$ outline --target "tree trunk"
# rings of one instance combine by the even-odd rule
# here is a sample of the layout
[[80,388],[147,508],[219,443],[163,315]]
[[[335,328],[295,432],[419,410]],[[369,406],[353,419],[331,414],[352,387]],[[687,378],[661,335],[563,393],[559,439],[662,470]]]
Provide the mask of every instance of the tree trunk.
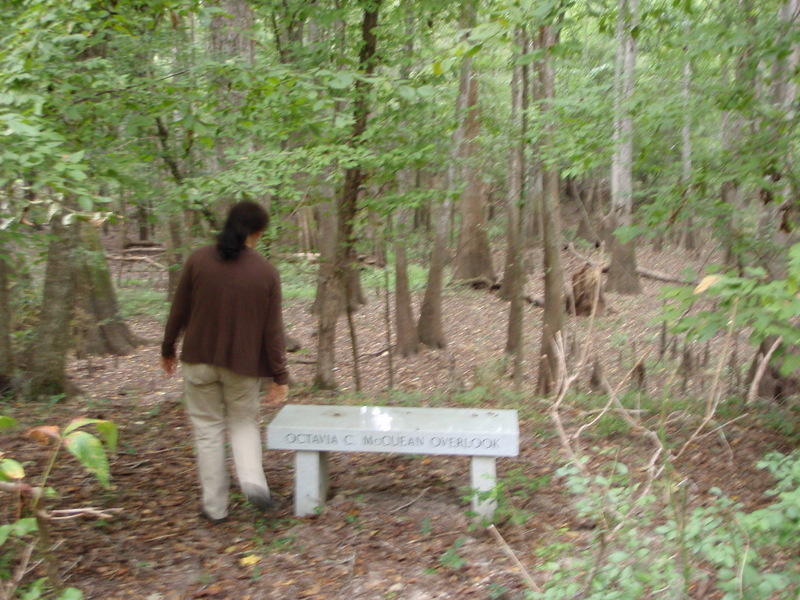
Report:
[[[688,59],[684,65],[683,78],[683,107],[684,113],[682,131],[682,142],[681,147],[683,192],[688,197],[691,193],[692,164],[691,123],[691,90],[692,68],[691,63]],[[682,244],[686,250],[696,250],[696,237],[693,220],[690,215],[685,222]]]
[[[345,170],[344,184],[337,203],[338,236],[332,275],[323,282],[323,306],[319,313],[319,340],[317,370],[314,384],[321,389],[334,389],[336,384],[333,372],[336,323],[338,316],[337,306],[327,307],[330,299],[336,300],[344,287],[348,313],[352,310],[352,303],[356,290],[347,272],[354,264],[354,222],[357,215],[357,202],[363,179],[363,173],[360,163]],[[368,99],[369,89],[369,76],[374,72],[377,43],[376,31],[381,0],[375,0],[363,3],[362,44],[359,59],[359,67],[366,77],[355,82],[354,123],[349,144],[354,150],[363,143],[363,135],[366,131],[369,111]]]
[[[486,215],[487,205],[483,187],[480,169],[475,164],[467,164],[464,172],[466,183],[461,199],[461,225],[458,249],[454,269],[454,280],[469,280],[479,278],[485,278],[493,282],[495,278],[486,227]],[[463,156],[466,162],[476,159],[479,153],[478,138],[480,131],[480,122],[478,116],[478,79],[472,72],[468,82],[467,103],[464,127]]]
[[400,208],[397,212],[397,223],[394,248],[395,258],[395,310],[396,344],[397,352],[402,356],[410,356],[417,353],[419,344],[419,337],[414,322],[410,290],[409,286],[405,239],[410,223],[410,211],[406,208]]
[[5,239],[5,232],[0,232],[0,396],[10,390],[14,366],[11,338],[11,321],[10,296],[11,292],[9,286],[12,274],[10,248]]
[[126,355],[131,353],[139,342],[129,329],[119,313],[116,295],[97,229],[89,224],[79,225],[81,249],[76,253],[75,270],[78,336],[76,343],[79,356],[92,355]]
[[76,245],[77,232],[75,225],[67,226],[63,223],[64,214],[58,213],[51,219],[51,229],[52,239],[49,245],[40,317],[32,352],[28,365],[27,382],[25,392],[33,398],[62,394],[67,392],[66,362],[71,339],[75,289],[74,270],[71,265]]
[[[231,61],[253,67],[255,44],[252,35],[252,30],[255,20],[255,15],[246,0],[217,0],[216,4],[222,12],[211,17],[210,25],[209,48],[211,57],[220,62]],[[241,90],[233,89],[227,76],[220,70],[215,77],[217,101],[223,114],[240,111],[245,95]],[[226,156],[226,149],[237,143],[232,139],[223,135],[216,137],[214,147],[215,152],[211,164],[212,171],[218,172],[227,169],[230,161]]]
[[[514,139],[510,149],[507,200],[507,248],[504,273],[499,294],[503,299],[512,300],[520,293],[517,278],[524,274],[524,270],[518,269],[522,252],[519,241],[522,235],[521,224],[525,194],[524,185],[524,153],[526,134],[526,123],[525,114],[527,90],[527,66],[514,65],[512,72],[511,89],[512,98],[511,107],[511,126],[515,136],[520,135],[519,140]],[[520,48],[520,53],[524,53],[527,43],[525,34],[520,30],[516,36],[516,46]],[[506,351],[515,352],[509,346],[517,346],[509,340]]]
[[[324,296],[327,289],[327,284],[333,274],[334,262],[337,243],[338,228],[335,204],[326,201],[317,205],[318,238],[319,242],[319,267],[314,304],[309,308],[312,314],[320,315],[323,304],[328,300]],[[337,314],[341,313],[341,307],[337,307]]]
[[[553,167],[545,167],[543,171],[543,193],[542,230],[544,250],[544,263],[545,293],[537,390],[540,395],[546,395],[556,391],[561,374],[556,342],[560,335],[563,327],[564,301],[563,276],[560,257],[561,245],[559,194],[559,174]],[[557,40],[557,34],[552,26],[542,27],[540,47],[546,51],[540,69],[542,95],[545,100],[555,98],[555,71],[550,53]],[[544,145],[552,143],[554,133],[550,124],[542,136]],[[542,107],[543,111],[550,110],[550,106],[545,102]]]
[[[421,343],[436,348],[444,348],[447,342],[442,321],[442,291],[445,266],[448,254],[448,240],[452,216],[452,203],[448,195],[456,188],[460,180],[460,165],[464,135],[467,101],[470,85],[472,58],[466,53],[461,64],[459,92],[456,103],[457,126],[453,134],[446,176],[447,180],[445,185],[448,196],[440,207],[436,209],[434,240],[429,262],[429,271],[417,328]],[[470,0],[461,4],[460,28],[465,31],[464,40],[468,39],[469,31],[475,24],[474,2]]]
[[[722,202],[731,206],[730,212],[729,235],[723,236],[723,243],[725,247],[725,259],[726,265],[736,267],[743,275],[744,263],[744,257],[741,250],[744,233],[741,221],[744,213],[744,200],[741,188],[735,175],[722,182],[720,193]],[[736,157],[736,148],[743,138],[745,126],[743,117],[733,109],[723,113],[721,128],[721,139],[723,151]],[[748,65],[753,49],[752,44],[742,50],[736,58],[732,84],[744,90],[756,83],[748,78]],[[737,13],[743,15],[751,28],[755,26],[754,22],[752,0],[738,0]]]
[[167,299],[170,303],[174,296],[180,276],[180,272],[183,262],[183,237],[182,224],[179,215],[173,214],[169,216],[168,222],[169,238],[167,246],[168,274]]
[[247,1],[243,0],[217,0],[216,4],[222,12],[213,14],[210,24],[210,36],[209,43],[211,54],[222,59],[237,59],[252,65],[254,58],[255,44],[250,31],[254,25],[255,17]]
[[[527,88],[526,68],[516,64],[513,69],[511,86],[512,96],[512,125],[519,133],[520,139],[514,141],[510,152],[507,202],[508,220],[508,245],[505,270],[501,293],[510,302],[505,353],[522,356],[523,346],[523,321],[525,273],[521,223],[522,219],[522,203],[524,196],[524,148],[526,137],[526,124],[525,115]],[[520,29],[516,36],[521,55],[526,52],[527,42],[525,33]],[[520,381],[522,360],[515,364],[514,372],[516,381]]]
[[420,315],[417,327],[420,342],[428,346],[441,349],[445,347],[447,342],[442,320],[442,292],[445,266],[447,258],[447,241],[451,215],[451,203],[448,198],[445,202],[434,210],[436,214],[433,247],[430,255],[428,277],[423,299],[420,310]]
[[[613,229],[632,225],[633,201],[633,122],[630,105],[635,83],[636,43],[633,34],[634,22],[639,0],[620,0],[620,9],[617,28],[617,50],[615,76],[615,118],[613,139],[614,147],[611,176],[612,194],[612,223]],[[616,235],[612,237],[611,266],[608,275],[607,290],[627,294],[641,294],[641,286],[636,273],[636,262],[635,245],[633,241],[623,242]]]
[[309,206],[302,206],[297,209],[298,233],[298,245],[301,252],[306,253],[310,253],[317,252],[319,248],[319,243],[315,221],[313,208]]

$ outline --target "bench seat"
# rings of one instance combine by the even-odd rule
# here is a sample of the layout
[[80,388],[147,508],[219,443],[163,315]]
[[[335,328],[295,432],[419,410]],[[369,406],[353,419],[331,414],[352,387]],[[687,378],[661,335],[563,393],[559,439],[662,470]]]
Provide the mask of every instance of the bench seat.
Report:
[[497,503],[492,497],[484,498],[496,485],[495,458],[502,456],[517,456],[519,451],[518,412],[511,410],[452,408],[303,405],[286,405],[267,427],[267,448],[295,451],[295,515],[300,516],[312,514],[324,504],[328,489],[328,452],[375,452],[432,455],[462,455],[471,457],[471,486],[473,490],[472,509],[478,516],[491,519]]

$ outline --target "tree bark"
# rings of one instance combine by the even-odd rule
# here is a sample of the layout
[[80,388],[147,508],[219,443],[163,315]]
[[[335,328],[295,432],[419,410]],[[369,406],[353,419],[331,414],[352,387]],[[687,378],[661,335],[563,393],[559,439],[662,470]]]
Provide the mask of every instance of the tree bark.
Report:
[[[514,141],[510,152],[507,203],[508,221],[506,266],[501,291],[502,296],[510,301],[505,353],[522,355],[523,343],[523,328],[524,288],[525,274],[521,224],[522,218],[522,203],[524,196],[524,147],[526,135],[525,100],[527,89],[527,79],[524,67],[516,64],[513,69],[511,85],[512,97],[512,125],[521,138]],[[520,54],[524,53],[527,45],[526,34],[520,29],[516,36],[516,43]],[[514,369],[515,375],[521,375],[521,359]]]
[[[527,94],[527,66],[514,65],[512,70],[511,89],[512,100],[511,105],[511,127],[514,136],[510,152],[506,208],[507,212],[507,248],[504,273],[499,295],[506,300],[511,300],[520,293],[515,279],[525,272],[517,269],[522,252],[519,240],[522,234],[521,225],[525,194],[524,185],[524,149],[526,134],[525,101]],[[520,30],[516,36],[516,45],[520,54],[525,53],[526,35]]]
[[397,226],[395,232],[394,252],[395,256],[395,311],[396,345],[397,353],[402,356],[410,356],[418,353],[419,337],[414,322],[410,289],[409,285],[405,238],[410,224],[410,218],[409,209],[401,208],[397,212]]
[[[553,167],[544,167],[543,172],[543,193],[542,230],[544,250],[544,266],[545,292],[537,392],[541,395],[546,395],[556,391],[561,374],[556,342],[563,328],[564,300],[563,275],[560,258],[561,242],[559,196],[559,174]],[[552,26],[541,27],[540,46],[546,52],[540,67],[542,95],[545,100],[555,98],[555,71],[550,53],[552,48],[557,42],[557,34]],[[553,135],[552,124],[544,132],[544,144],[552,143]],[[546,101],[542,108],[543,112],[551,109]]]
[[[450,198],[461,178],[460,168],[464,136],[467,101],[470,85],[472,57],[465,55],[461,62],[459,92],[456,102],[456,111],[457,125],[452,137],[445,185],[447,196],[443,203],[436,210],[434,240],[429,262],[429,271],[417,328],[421,343],[434,348],[445,348],[447,341],[442,321],[442,292],[445,266],[448,255],[448,240],[452,215],[452,202]],[[468,39],[469,31],[476,24],[473,0],[461,4],[460,27],[465,30],[464,39]]]
[[[343,187],[337,202],[338,236],[332,275],[323,281],[323,305],[319,313],[319,335],[318,358],[315,385],[322,389],[332,389],[337,386],[333,373],[336,324],[338,317],[338,306],[329,307],[330,300],[336,301],[343,289],[348,312],[353,311],[351,301],[356,292],[352,281],[347,272],[354,263],[354,222],[357,215],[357,202],[364,175],[361,165],[357,164],[345,171]],[[380,0],[372,0],[363,4],[363,17],[361,30],[362,44],[359,59],[360,70],[368,77],[374,72],[377,44],[376,29],[378,22]],[[369,111],[368,98],[369,79],[365,78],[355,82],[354,123],[350,139],[350,146],[355,149],[363,143],[363,135],[366,131]]]
[[40,317],[32,352],[28,365],[27,382],[25,392],[33,398],[67,393],[66,360],[71,339],[75,284],[74,273],[71,263],[74,257],[77,233],[75,225],[68,226],[63,223],[64,213],[58,213],[51,219],[51,229],[52,239],[49,245]]
[[[465,187],[462,194],[460,212],[462,221],[453,277],[457,280],[484,278],[494,281],[495,277],[486,226],[486,214],[487,206],[480,170],[477,165],[469,164],[470,160],[475,160],[479,154],[478,138],[480,133],[478,79],[471,67],[470,63],[466,97],[466,113],[464,118],[463,157],[466,164],[464,170]],[[475,23],[475,8],[473,2],[464,2],[470,6],[470,20]]]
[[11,340],[11,309],[9,284],[12,274],[10,251],[9,245],[6,241],[4,232],[0,232],[0,395],[10,390],[14,367],[13,354]]
[[[310,308],[312,314],[319,315],[322,307],[326,300],[324,296],[327,290],[327,282],[332,278],[337,242],[337,236],[338,228],[336,212],[336,208],[333,202],[322,202],[316,206],[318,229],[319,251],[320,255],[317,285],[314,302]],[[337,307],[337,315],[341,311],[341,307]]]
[[126,355],[131,353],[139,342],[129,329],[119,312],[116,295],[97,229],[90,224],[83,223],[78,226],[80,230],[80,249],[76,253],[75,272],[77,311],[79,316],[78,323],[78,337],[76,344],[79,356],[90,355]]
[[[633,34],[634,22],[639,0],[620,0],[620,9],[617,27],[617,50],[615,76],[615,95],[614,104],[615,118],[613,138],[614,148],[611,177],[612,193],[612,223],[613,229],[632,225],[633,203],[633,122],[630,105],[635,83],[636,43]],[[611,268],[608,275],[607,286],[608,290],[626,294],[641,294],[641,286],[636,274],[636,257],[634,241],[622,242],[615,234],[611,242]]]
[[[688,197],[691,192],[692,164],[691,92],[692,72],[691,60],[687,60],[684,65],[682,94],[684,115],[683,119],[681,151],[683,193]],[[696,250],[696,237],[693,220],[691,215],[687,218],[684,229],[682,244],[686,250]]]
[[430,347],[442,349],[446,346],[447,341],[443,326],[442,315],[442,294],[445,264],[447,259],[447,242],[451,212],[451,203],[448,198],[443,204],[436,208],[435,229],[433,245],[429,261],[428,277],[420,312],[417,329],[420,342]]

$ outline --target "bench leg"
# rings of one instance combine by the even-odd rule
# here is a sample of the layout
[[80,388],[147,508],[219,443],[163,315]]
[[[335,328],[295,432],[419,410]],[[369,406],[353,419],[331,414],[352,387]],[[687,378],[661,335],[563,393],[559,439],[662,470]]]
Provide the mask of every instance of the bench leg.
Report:
[[470,473],[471,477],[471,486],[473,494],[472,499],[472,510],[476,513],[479,518],[484,519],[492,520],[497,506],[497,501],[493,494],[490,498],[485,498],[487,492],[493,492],[496,486],[496,474],[495,457],[487,456],[473,456],[471,459]]
[[294,500],[295,516],[305,516],[313,514],[324,505],[328,491],[329,483],[328,452],[296,451],[295,456],[295,495]]

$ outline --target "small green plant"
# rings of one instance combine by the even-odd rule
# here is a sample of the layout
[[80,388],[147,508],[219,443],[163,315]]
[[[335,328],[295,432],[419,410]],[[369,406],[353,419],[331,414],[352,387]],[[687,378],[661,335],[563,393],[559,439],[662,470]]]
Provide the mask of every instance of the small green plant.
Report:
[[[704,278],[694,290],[684,287],[668,289],[663,295],[668,301],[663,310],[663,318],[675,333],[685,333],[689,338],[704,341],[732,327],[739,329],[749,328],[751,344],[757,346],[768,339],[776,339],[780,341],[772,358],[782,360],[780,369],[783,375],[788,375],[800,368],[800,355],[791,350],[800,344],[800,330],[794,322],[800,311],[800,244],[795,244],[788,251],[788,273],[784,279],[770,279],[762,268],[746,269],[745,275],[711,274]],[[718,302],[717,309],[689,312],[701,294],[712,295]]]
[[[98,419],[78,418],[62,428],[49,425],[35,427],[26,432],[29,438],[42,443],[52,444],[53,448],[38,485],[34,486],[25,481],[26,475],[24,466],[14,458],[6,457],[0,451],[0,492],[18,498],[17,519],[12,523],[0,525],[0,582],[4,598],[18,597],[28,600],[51,597],[50,590],[56,590],[58,600],[81,600],[83,593],[75,588],[64,588],[58,577],[54,554],[49,542],[50,534],[49,524],[54,514],[45,509],[45,499],[54,494],[46,485],[60,451],[65,448],[76,457],[84,468],[95,476],[104,488],[108,488],[110,476],[107,451],[115,452],[119,432],[113,422]],[[37,550],[47,572],[47,577],[40,577],[23,588],[25,579],[35,568],[30,561]],[[16,419],[0,415],[0,429],[17,427]],[[110,514],[92,509],[87,514],[109,519]],[[90,425],[96,428],[99,438],[83,429]],[[81,516],[84,512],[79,509],[67,511],[72,517]]]
[[438,559],[439,563],[443,568],[456,571],[464,567],[467,562],[465,558],[459,553],[459,549],[465,544],[467,538],[463,537],[458,537],[453,543]]
[[117,293],[120,307],[122,315],[126,318],[136,316],[147,316],[162,320],[166,317],[169,307],[166,295],[163,291],[150,288],[142,288],[120,287]]

